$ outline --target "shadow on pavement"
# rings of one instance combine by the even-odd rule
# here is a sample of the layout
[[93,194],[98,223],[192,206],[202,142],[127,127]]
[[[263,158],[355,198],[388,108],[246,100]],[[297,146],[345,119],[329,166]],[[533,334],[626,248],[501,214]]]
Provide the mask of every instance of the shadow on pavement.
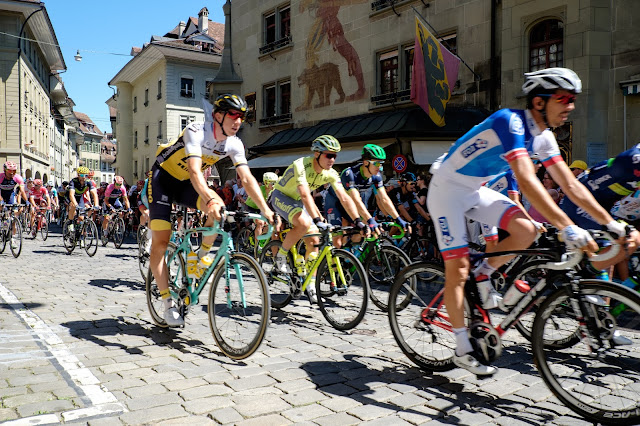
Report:
[[[20,302],[20,304],[24,305],[25,308],[30,310],[44,306],[42,303],[28,303]],[[0,308],[3,309],[11,309],[11,310],[15,309],[14,305],[9,303],[0,303]]]
[[90,285],[108,290],[120,292],[124,292],[128,290],[138,290],[145,291],[145,283],[138,281],[122,279],[118,278],[119,279],[92,279],[87,283]]
[[104,255],[106,256],[105,257],[117,258],[122,259],[137,259],[137,255],[129,253],[128,254],[126,253],[118,254],[108,253]]
[[[470,384],[462,381],[453,381],[441,374],[424,372],[418,368],[396,363],[389,359],[377,357],[366,357],[344,354],[345,361],[313,361],[302,364],[301,368],[308,373],[310,380],[316,384],[318,390],[328,394],[347,397],[366,405],[371,405],[394,411],[428,417],[432,419],[439,418],[447,424],[465,424],[469,417],[458,417],[457,413],[461,410],[467,412],[493,412],[505,415],[524,423],[537,424],[525,415],[516,415],[526,407],[518,396],[499,398],[483,393],[481,383],[476,391],[464,390]],[[401,395],[408,391],[414,391],[425,399],[424,403],[407,407],[403,405]],[[535,413],[537,417],[544,419],[543,423],[553,420],[558,414],[545,407],[538,407]],[[384,395],[390,389],[397,390],[399,404],[394,403],[392,398]],[[431,405],[428,401],[438,401]],[[439,411],[432,415],[430,411]],[[490,378],[487,383],[493,383]]]

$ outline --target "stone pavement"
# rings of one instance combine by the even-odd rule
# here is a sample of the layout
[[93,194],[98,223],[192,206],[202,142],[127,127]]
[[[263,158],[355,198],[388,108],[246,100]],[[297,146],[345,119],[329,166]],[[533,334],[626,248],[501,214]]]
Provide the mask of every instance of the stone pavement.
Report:
[[563,406],[544,385],[533,364],[528,345],[515,331],[508,332],[498,375],[481,380],[459,368],[445,373],[425,373],[413,366],[399,350],[388,327],[386,316],[371,305],[362,324],[350,332],[339,332],[327,324],[320,312],[301,299],[281,311],[274,311],[266,339],[256,354],[241,362],[226,359],[217,348],[209,330],[205,306],[192,309],[185,329],[165,330],[153,326],[146,305],[144,286],[137,266],[133,241],[128,241],[117,251],[111,242],[91,259],[80,249],[67,256],[55,226],[48,241],[24,241],[22,256],[15,260],[7,251],[0,255],[0,420],[12,424],[34,424],[81,423],[93,425],[146,424],[220,424],[261,425],[300,424],[337,425],[364,424],[478,424],[521,425],[546,424],[569,425],[589,424]]

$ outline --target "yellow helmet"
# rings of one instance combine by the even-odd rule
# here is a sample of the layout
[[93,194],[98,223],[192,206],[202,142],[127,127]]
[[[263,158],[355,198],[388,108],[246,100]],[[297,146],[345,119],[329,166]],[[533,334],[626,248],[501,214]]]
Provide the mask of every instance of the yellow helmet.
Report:
[[77,168],[77,174],[80,175],[88,175],[90,172],[89,168],[88,168],[84,166],[81,166]]

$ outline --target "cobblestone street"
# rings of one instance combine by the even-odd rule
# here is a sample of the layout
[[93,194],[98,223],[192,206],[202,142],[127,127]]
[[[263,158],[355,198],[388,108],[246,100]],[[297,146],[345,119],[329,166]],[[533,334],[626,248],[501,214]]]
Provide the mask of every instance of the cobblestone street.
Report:
[[388,327],[387,317],[371,304],[362,324],[350,332],[339,332],[326,323],[320,312],[303,298],[281,311],[274,311],[265,342],[254,355],[239,363],[220,354],[210,333],[206,312],[200,306],[192,310],[185,329],[163,330],[153,325],[147,310],[143,283],[138,269],[134,242],[128,239],[119,251],[110,243],[91,259],[81,249],[67,256],[58,229],[55,225],[47,242],[25,240],[21,256],[15,260],[7,250],[0,257],[0,420],[13,424],[51,424],[63,422],[81,422],[93,425],[143,424],[212,424],[271,425],[299,423],[326,425],[371,424],[563,424],[587,424],[558,401],[545,386],[533,364],[528,344],[514,330],[507,334],[499,372],[492,378],[481,380],[461,369],[431,374],[417,370],[399,350]]

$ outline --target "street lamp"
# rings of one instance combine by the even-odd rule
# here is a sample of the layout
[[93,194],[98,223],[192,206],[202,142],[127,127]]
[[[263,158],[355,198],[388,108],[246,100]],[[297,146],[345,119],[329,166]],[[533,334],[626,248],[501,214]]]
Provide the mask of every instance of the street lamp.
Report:
[[75,61],[80,62],[82,61],[82,56],[80,55],[79,48],[76,55],[74,55]]

